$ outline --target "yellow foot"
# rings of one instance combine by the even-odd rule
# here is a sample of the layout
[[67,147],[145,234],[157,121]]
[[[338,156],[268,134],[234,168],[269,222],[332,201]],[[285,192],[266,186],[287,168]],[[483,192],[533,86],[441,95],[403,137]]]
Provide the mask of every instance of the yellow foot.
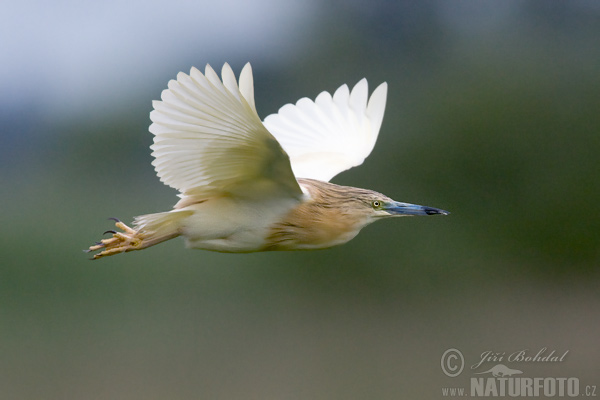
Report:
[[144,235],[126,225],[116,218],[110,218],[115,220],[115,226],[124,232],[108,231],[104,233],[113,233],[112,238],[104,239],[89,247],[88,252],[96,251],[104,248],[104,250],[94,255],[92,259],[98,259],[103,257],[125,252],[142,249],[147,246],[142,246],[144,237]]

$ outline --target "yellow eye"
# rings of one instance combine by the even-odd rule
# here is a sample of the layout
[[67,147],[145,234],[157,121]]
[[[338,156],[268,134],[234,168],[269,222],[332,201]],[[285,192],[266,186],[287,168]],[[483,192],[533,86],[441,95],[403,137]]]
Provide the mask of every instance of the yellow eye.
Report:
[[372,202],[372,206],[375,208],[379,208],[381,206],[381,202],[377,200],[375,200]]

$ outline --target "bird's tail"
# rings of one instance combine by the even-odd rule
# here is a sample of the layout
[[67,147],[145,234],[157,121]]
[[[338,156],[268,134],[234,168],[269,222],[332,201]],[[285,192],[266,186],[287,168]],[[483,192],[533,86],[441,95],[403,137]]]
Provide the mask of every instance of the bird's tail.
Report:
[[150,214],[143,215],[135,217],[133,224],[135,230],[146,235],[158,238],[159,237],[170,236],[176,233],[179,235],[179,230],[181,227],[181,220],[193,213],[193,211],[185,210],[187,211],[173,211]]
[[91,247],[86,251],[94,251],[102,249],[102,251],[94,255],[93,259],[97,259],[103,257],[125,252],[144,249],[162,242],[179,236],[183,220],[194,212],[189,210],[181,211],[174,210],[174,211],[143,215],[135,218],[132,228],[115,218],[115,226],[124,232],[108,231],[104,233],[113,233],[112,238],[103,239]]

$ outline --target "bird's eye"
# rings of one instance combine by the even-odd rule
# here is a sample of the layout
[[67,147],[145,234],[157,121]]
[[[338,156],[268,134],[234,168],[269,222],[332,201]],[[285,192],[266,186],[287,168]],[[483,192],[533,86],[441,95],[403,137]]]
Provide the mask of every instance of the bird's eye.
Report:
[[375,200],[372,202],[372,206],[375,208],[379,208],[381,206],[381,202],[377,200]]

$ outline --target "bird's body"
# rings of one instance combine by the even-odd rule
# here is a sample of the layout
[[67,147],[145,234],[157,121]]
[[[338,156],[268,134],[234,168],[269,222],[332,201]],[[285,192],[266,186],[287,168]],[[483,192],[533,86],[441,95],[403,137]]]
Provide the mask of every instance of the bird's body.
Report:
[[367,83],[363,78],[351,92],[345,84],[332,96],[325,91],[314,101],[304,98],[295,105],[288,104],[262,122],[258,117],[254,104],[252,74],[248,63],[242,72],[238,86],[230,66],[224,65],[221,80],[208,65],[204,75],[194,68],[189,75],[181,73],[162,94],[162,102],[155,102],[150,131],[155,135],[153,149],[154,165],[161,180],[180,191],[181,198],[172,211],[136,217],[133,229],[117,220],[116,224],[123,232],[108,231],[114,235],[90,247],[89,251],[102,250],[93,259],[128,251],[140,250],[181,235],[185,238],[188,247],[224,252],[249,252],[275,250],[320,249],[342,244],[354,238],[363,227],[377,219],[389,216],[447,214],[444,210],[398,202],[371,190],[336,185],[328,182],[337,173],[362,163],[374,146],[383,116],[387,86],[382,83],[367,102]]
[[262,250],[265,246],[265,239],[269,233],[271,226],[284,217],[289,211],[297,206],[298,201],[294,199],[283,199],[275,198],[264,201],[250,200],[241,200],[237,198],[228,196],[208,200],[185,208],[194,212],[182,224],[181,231],[186,240],[188,247],[225,252],[250,252]]

